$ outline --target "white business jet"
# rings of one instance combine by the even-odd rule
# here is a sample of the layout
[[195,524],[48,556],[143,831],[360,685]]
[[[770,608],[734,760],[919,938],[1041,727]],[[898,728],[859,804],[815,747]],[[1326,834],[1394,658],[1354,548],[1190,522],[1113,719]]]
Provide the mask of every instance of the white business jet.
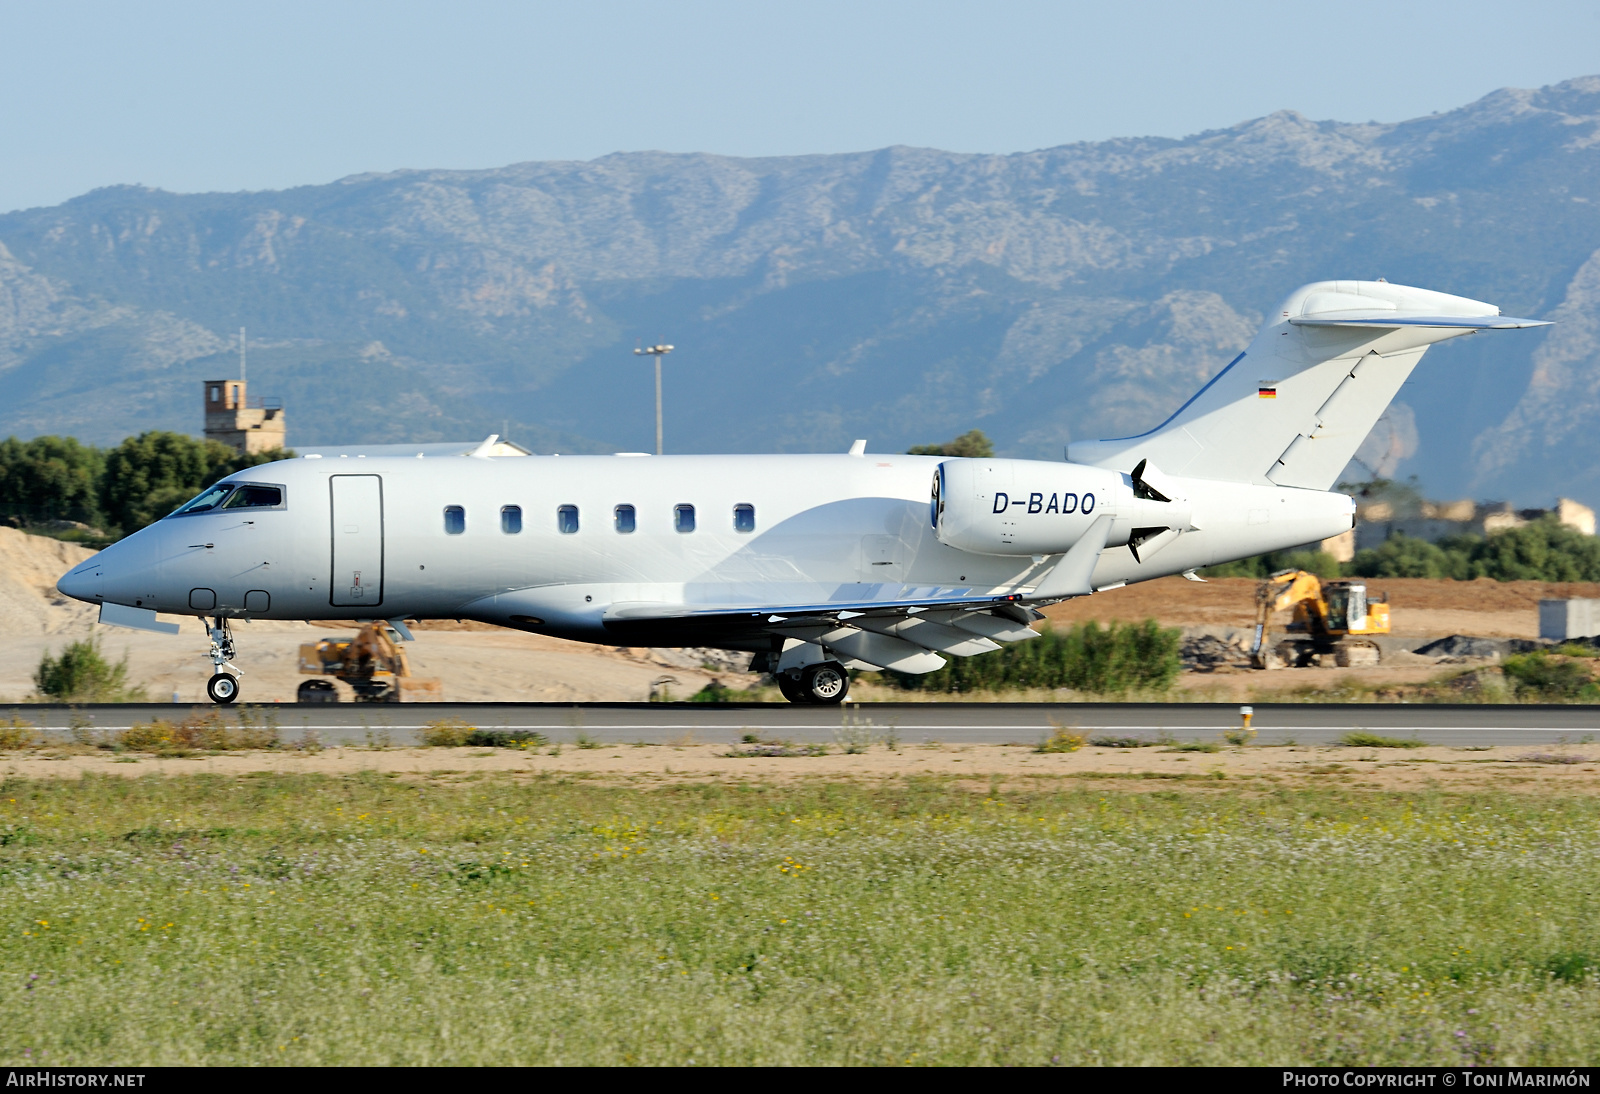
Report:
[[106,549],[60,578],[61,593],[100,606],[104,623],[177,633],[157,612],[210,618],[213,701],[228,704],[240,693],[231,620],[344,618],[388,621],[406,638],[406,619],[453,618],[610,645],[714,647],[751,653],[752,669],[773,673],[791,702],[842,702],[852,668],[920,673],[1033,636],[1038,606],[1334,536],[1353,526],[1353,499],[1328,491],[1430,344],[1477,331],[1545,325],[1502,316],[1492,304],[1384,282],[1328,281],[1300,287],[1283,302],[1251,344],[1158,428],[1137,436],[1072,444],[1066,462],[873,455],[858,441],[847,455],[649,456],[487,458],[488,442],[471,458],[302,458],[253,467],[230,476],[172,514]]

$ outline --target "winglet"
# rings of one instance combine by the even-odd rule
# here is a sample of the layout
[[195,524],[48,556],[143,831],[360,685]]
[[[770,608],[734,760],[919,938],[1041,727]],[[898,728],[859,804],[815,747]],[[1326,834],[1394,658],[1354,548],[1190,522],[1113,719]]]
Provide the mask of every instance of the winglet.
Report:
[[467,454],[473,458],[479,458],[486,459],[490,457],[494,447],[499,439],[499,434],[491,434],[471,452]]
[[866,439],[858,439],[853,442],[847,454],[858,458],[865,455]]
[[1105,514],[1098,517],[1049,572],[1029,596],[1029,600],[1059,599],[1076,596],[1088,595],[1094,591],[1091,582],[1094,569],[1111,531],[1111,515]]

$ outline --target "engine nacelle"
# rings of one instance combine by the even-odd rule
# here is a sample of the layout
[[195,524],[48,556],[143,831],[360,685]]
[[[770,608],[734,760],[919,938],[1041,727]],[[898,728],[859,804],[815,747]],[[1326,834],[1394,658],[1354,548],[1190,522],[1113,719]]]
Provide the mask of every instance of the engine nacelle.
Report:
[[1107,547],[1138,543],[1168,529],[1187,530],[1191,527],[1190,505],[1185,499],[1158,500],[1162,495],[1124,473],[1079,464],[1005,459],[959,459],[942,462],[934,476],[930,517],[940,543],[977,554],[1011,556],[1051,555],[1066,552],[1102,515],[1113,518]]

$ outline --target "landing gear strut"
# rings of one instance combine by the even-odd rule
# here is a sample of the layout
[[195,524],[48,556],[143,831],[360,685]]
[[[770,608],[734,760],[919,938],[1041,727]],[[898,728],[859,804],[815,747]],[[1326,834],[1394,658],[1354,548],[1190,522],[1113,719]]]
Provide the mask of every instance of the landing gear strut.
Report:
[[[239,695],[239,683],[237,677],[241,672],[231,663],[236,651],[228,620],[224,617],[216,616],[210,629],[211,644],[209,654],[215,670],[214,674],[207,682],[206,689],[208,696],[213,702],[224,705],[232,703]],[[223,672],[225,667],[232,672]]]

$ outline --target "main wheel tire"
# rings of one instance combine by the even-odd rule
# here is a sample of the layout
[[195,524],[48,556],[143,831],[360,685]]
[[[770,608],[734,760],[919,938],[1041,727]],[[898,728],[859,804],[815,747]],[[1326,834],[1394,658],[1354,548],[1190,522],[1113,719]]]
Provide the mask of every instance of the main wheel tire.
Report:
[[828,662],[810,666],[802,673],[801,684],[811,703],[823,705],[836,705],[843,702],[848,693],[850,681],[847,670],[840,663]]
[[781,693],[790,703],[807,704],[814,702],[805,689],[801,681],[785,673],[776,674],[776,680]]
[[301,683],[297,689],[297,702],[322,704],[339,702],[337,690],[330,681],[322,680],[309,680]]
[[239,684],[237,678],[230,674],[222,672],[218,672],[209,679],[206,688],[208,696],[214,703],[225,705],[234,702],[239,693]]

